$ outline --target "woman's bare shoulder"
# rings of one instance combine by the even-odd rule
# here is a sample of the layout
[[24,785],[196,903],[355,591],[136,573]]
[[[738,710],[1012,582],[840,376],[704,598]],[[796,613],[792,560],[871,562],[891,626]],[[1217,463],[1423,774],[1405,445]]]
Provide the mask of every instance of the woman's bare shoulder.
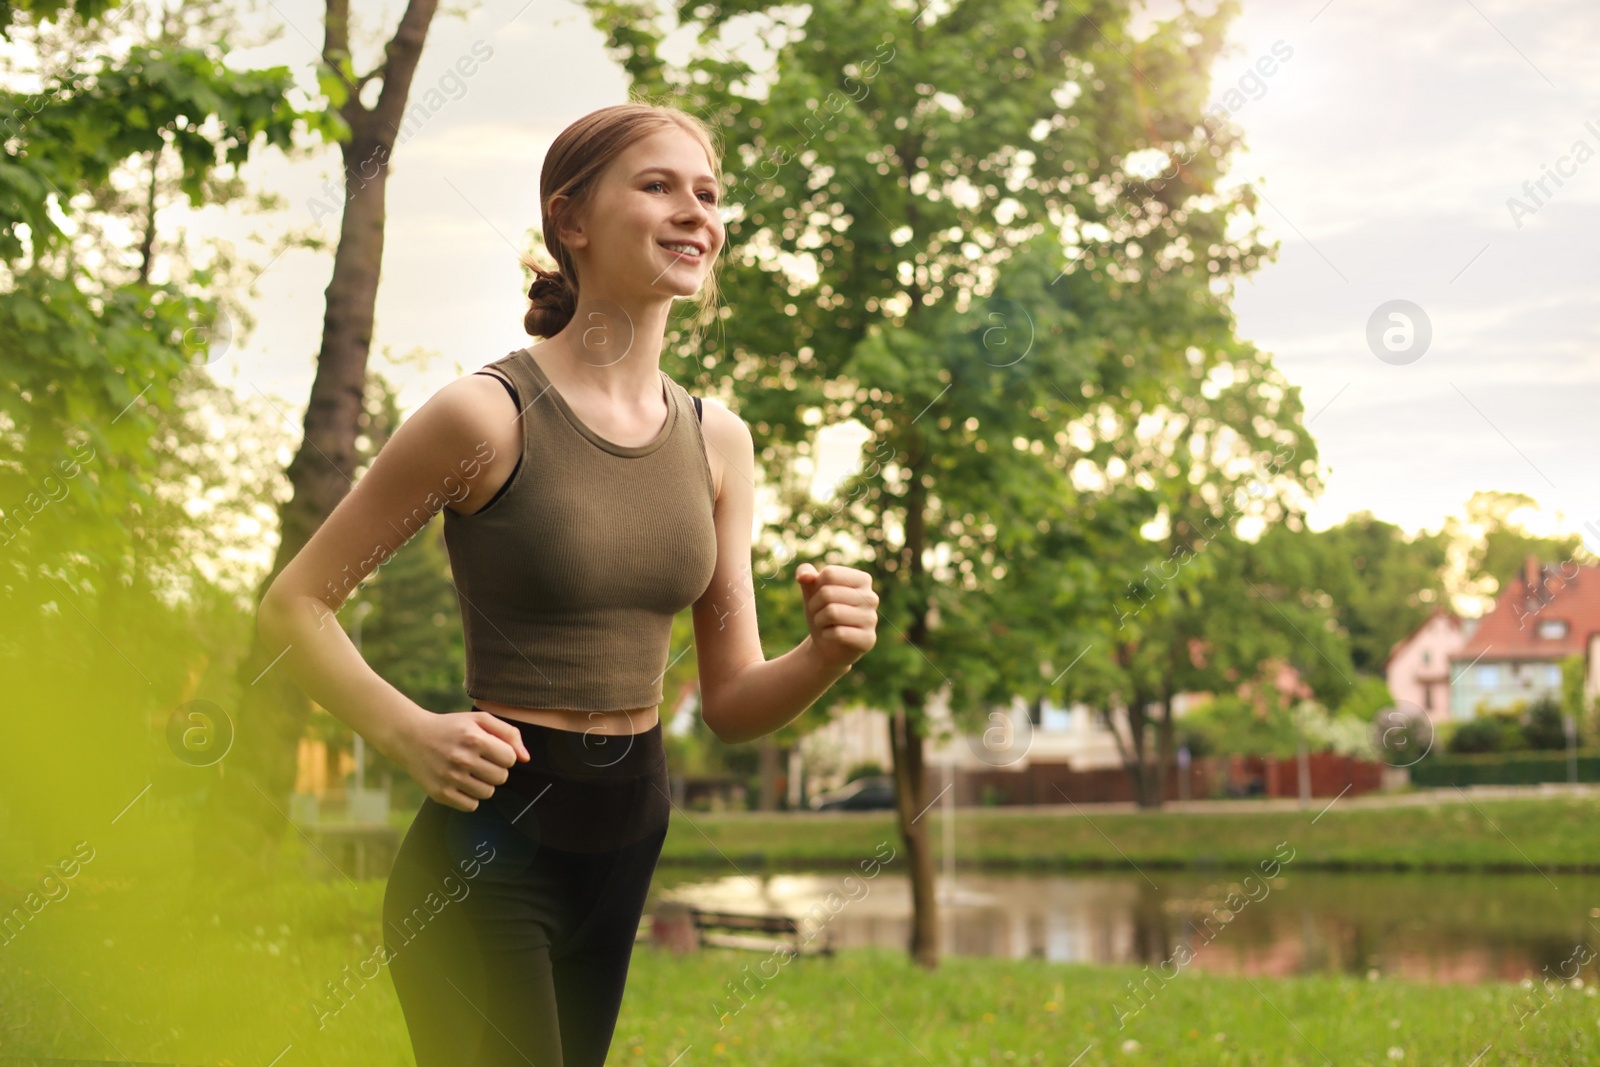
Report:
[[717,497],[720,502],[729,472],[748,481],[754,481],[754,456],[753,437],[748,425],[741,416],[716,399],[703,397],[702,433],[706,441]]
[[491,370],[487,373],[469,372],[443,385],[412,415],[424,437],[446,455],[471,455],[482,462],[481,476],[471,479],[468,493],[463,499],[451,502],[450,509],[468,515],[492,497],[513,470],[522,450],[520,410],[500,378]]

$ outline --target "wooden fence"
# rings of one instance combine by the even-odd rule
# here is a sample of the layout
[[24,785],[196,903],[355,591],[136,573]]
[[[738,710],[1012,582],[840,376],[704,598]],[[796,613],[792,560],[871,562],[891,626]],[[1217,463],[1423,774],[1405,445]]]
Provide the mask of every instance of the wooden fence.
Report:
[[[1134,802],[1135,798],[1130,777],[1122,767],[1075,771],[1063,763],[1034,762],[1021,771],[988,770],[959,773],[955,787],[957,805],[1036,805],[1076,803]],[[1295,797],[1300,796],[1300,769],[1297,759],[1236,755],[1193,760],[1188,771],[1188,797],[1194,799],[1240,796]],[[1311,797],[1354,795],[1378,790],[1382,787],[1383,763],[1325,752],[1309,754],[1306,760]],[[1184,791],[1177,766],[1168,769],[1163,791],[1165,801],[1182,800]]]

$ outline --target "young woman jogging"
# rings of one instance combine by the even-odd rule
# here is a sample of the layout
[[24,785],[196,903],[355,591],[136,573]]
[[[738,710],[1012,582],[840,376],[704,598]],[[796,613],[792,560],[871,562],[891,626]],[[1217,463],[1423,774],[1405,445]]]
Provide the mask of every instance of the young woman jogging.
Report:
[[[836,565],[796,570],[810,634],[790,653],[766,661],[759,642],[750,576],[755,454],[748,426],[727,407],[693,398],[658,366],[672,301],[697,296],[703,311],[715,303],[713,264],[724,243],[716,139],[701,121],[673,108],[627,103],[577,120],[552,143],[541,170],[541,226],[558,269],[536,271],[525,329],[542,340],[443,386],[396,431],[359,482],[273,583],[260,608],[261,630],[290,648],[282,660],[307,693],[409,772],[428,793],[389,875],[384,901],[385,953],[420,1067],[601,1067],[611,1043],[638,925],[672,810],[659,716],[672,616],[692,604],[703,720],[724,743],[753,741],[794,719],[874,645],[878,597],[864,571]],[[332,616],[359,581],[440,509],[466,637],[466,688],[473,710],[435,715],[412,702],[368,667]]]

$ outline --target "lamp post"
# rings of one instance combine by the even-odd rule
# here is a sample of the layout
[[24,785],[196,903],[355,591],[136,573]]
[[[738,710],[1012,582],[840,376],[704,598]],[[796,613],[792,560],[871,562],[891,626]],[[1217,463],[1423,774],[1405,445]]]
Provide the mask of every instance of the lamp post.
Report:
[[[389,816],[390,786],[387,766],[381,787],[369,790],[366,786],[365,738],[358,732],[354,734],[352,747],[354,762],[352,787],[348,793],[347,816],[351,823],[366,825],[386,825]],[[362,647],[362,622],[375,608],[370,601],[361,600],[353,606],[352,640],[359,655]]]
[[946,739],[945,755],[942,761],[944,772],[944,788],[941,795],[942,847],[942,859],[943,877],[935,895],[939,903],[938,916],[940,927],[939,939],[947,947],[955,942],[956,910],[958,894],[955,882],[955,801],[953,784],[955,772],[957,734],[952,722],[951,730]]
[[1577,781],[1577,757],[1576,744],[1577,738],[1576,717],[1569,713],[1563,715],[1563,724],[1566,742],[1568,761],[1568,782],[1575,785]]

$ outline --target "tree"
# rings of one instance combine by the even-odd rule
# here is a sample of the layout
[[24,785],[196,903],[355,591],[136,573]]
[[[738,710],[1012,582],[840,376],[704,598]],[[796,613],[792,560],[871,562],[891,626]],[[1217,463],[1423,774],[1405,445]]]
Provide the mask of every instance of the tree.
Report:
[[1090,669],[1076,673],[1062,684],[1063,698],[1091,702],[1115,738],[1140,806],[1158,807],[1175,754],[1174,697],[1182,691],[1232,689],[1270,660],[1289,660],[1308,676],[1324,674],[1318,656],[1338,669],[1341,651],[1327,652],[1323,604],[1304,598],[1294,580],[1282,581],[1287,561],[1241,538],[1240,527],[1249,524],[1303,529],[1301,502],[1315,486],[1315,447],[1301,426],[1298,391],[1287,384],[1266,355],[1229,339],[1231,322],[1203,348],[1190,348],[1186,369],[1169,376],[1153,401],[1090,414],[1100,445],[1086,456],[1101,465],[1099,481],[1111,485],[1106,467],[1124,466],[1145,498],[1134,510],[1162,532],[1126,539],[1100,558],[1109,573],[1132,573],[1121,590],[1100,587],[1080,605],[1080,613],[1104,621],[1102,635],[1085,646]]
[[[1338,624],[1349,637],[1351,663],[1358,672],[1377,675],[1394,645],[1418,627],[1435,609],[1448,603],[1443,574],[1447,559],[1444,535],[1423,533],[1410,538],[1398,527],[1362,511],[1319,533],[1274,526],[1262,538],[1264,549],[1286,552],[1308,552],[1312,558],[1311,588],[1328,595]],[[1289,541],[1304,541],[1304,548],[1291,548]]]
[[[104,191],[128,169],[174,151],[182,167],[181,191],[192,205],[215,202],[235,191],[210,180],[221,167],[233,170],[262,144],[290,148],[297,124],[316,123],[284,100],[291,83],[286,68],[241,72],[226,67],[217,51],[161,37],[62,73],[35,95],[0,91],[5,153],[0,165],[0,262],[3,266],[0,312],[0,425],[10,462],[0,466],[0,498],[7,510],[3,527],[17,579],[34,582],[46,566],[95,595],[110,595],[126,576],[135,586],[160,584],[155,572],[180,565],[184,555],[173,535],[187,523],[152,493],[152,476],[173,436],[167,419],[211,357],[206,328],[220,312],[212,273],[175,262],[163,284],[151,280],[154,204],[139,203],[132,218],[106,210],[118,206]],[[132,267],[118,263],[131,251],[95,239],[107,216],[142,234]],[[52,482],[94,486],[77,494],[68,508],[48,510],[28,503],[31,493],[53,494]],[[72,220],[73,236],[56,224],[57,211]],[[110,260],[92,271],[86,264],[97,258]]]
[[[389,164],[405,122],[411,85],[439,0],[409,0],[380,62],[358,74],[352,50],[350,0],[327,0],[318,80],[328,101],[326,118],[340,129],[343,201],[339,236],[326,295],[322,338],[303,426],[304,436],[287,470],[292,494],[279,511],[279,540],[272,565],[258,589],[258,599],[348,492],[359,472],[358,435],[383,248]],[[292,788],[296,747],[310,711],[309,701],[286,674],[268,669],[283,649],[267,647],[253,634],[250,651],[241,667],[245,698],[241,713],[241,743],[223,803],[212,806],[216,822],[202,837],[240,858],[271,857],[269,829],[282,821],[270,807]]]
[[[224,576],[241,545],[238,524],[271,499],[273,480],[249,476],[262,451],[275,444],[257,406],[238,401],[204,370],[226,343],[210,331],[227,302],[225,270],[193,259],[205,245],[183,246],[157,230],[158,210],[180,196],[192,206],[228,202],[244,194],[238,168],[267,148],[292,149],[297,134],[321,132],[319,116],[297,111],[286,99],[292,83],[287,69],[241,70],[229,66],[217,44],[193,42],[199,5],[150,26],[144,7],[17,5],[0,10],[0,24],[10,42],[0,95],[0,484],[0,590],[7,622],[0,645],[18,699],[42,690],[60,710],[83,708],[68,748],[44,722],[21,724],[40,745],[8,742],[7,786],[36,782],[41,774],[83,773],[98,752],[83,737],[139,739],[148,717],[185,699],[227,649],[217,636],[234,604]],[[51,755],[70,751],[76,760],[64,770]],[[124,769],[131,749],[114,753]],[[17,91],[32,76],[38,87]]]
[[1572,561],[1584,563],[1594,562],[1577,534],[1545,537],[1531,533],[1518,516],[1539,510],[1535,499],[1525,494],[1493,491],[1475,492],[1466,505],[1464,518],[1451,517],[1442,531],[1448,543],[1449,563],[1445,580],[1453,596],[1470,603],[1475,601],[1486,611],[1506,584],[1521,574],[1529,554],[1548,564]]
[[1542,750],[1566,748],[1566,734],[1561,704],[1554,698],[1546,695],[1532,702],[1519,718],[1523,739],[1529,748]]
[[[729,180],[729,245],[720,280],[730,308],[714,337],[690,350],[686,331],[668,339],[700,388],[723,385],[754,432],[765,477],[785,491],[774,526],[787,532],[779,566],[799,557],[846,561],[872,574],[885,633],[867,662],[832,688],[816,710],[860,702],[889,712],[899,831],[906,847],[914,910],[909,952],[924,968],[939,958],[923,752],[931,700],[942,695],[967,730],[990,708],[1043,695],[1089,634],[1104,636],[1108,623],[1080,614],[1096,587],[1106,607],[1135,568],[1107,580],[1099,563],[1156,512],[1140,471],[1116,470],[1106,491],[1081,492],[1071,473],[1094,443],[1073,436],[1093,426],[1084,409],[1126,417],[1164,394],[1164,382],[1198,357],[1208,367],[1233,345],[1224,296],[1228,280],[1254,267],[1265,251],[1253,235],[1231,240],[1227,223],[1254,204],[1250,191],[1219,192],[1215,179],[1237,136],[1200,116],[1207,73],[1233,6],[1205,16],[1186,9],[1136,39],[1126,4],[957,3],[944,12],[874,0],[864,3],[696,5],[696,44],[681,65],[663,59],[658,44],[672,28],[648,2],[588,4],[638,91],[686,106],[736,136],[723,153]],[[871,459],[826,502],[797,490],[797,460],[812,455],[817,428],[850,420],[867,430]],[[732,56],[728,23],[739,19],[738,36],[766,48],[760,65]],[[790,615],[770,632],[797,638]]]

